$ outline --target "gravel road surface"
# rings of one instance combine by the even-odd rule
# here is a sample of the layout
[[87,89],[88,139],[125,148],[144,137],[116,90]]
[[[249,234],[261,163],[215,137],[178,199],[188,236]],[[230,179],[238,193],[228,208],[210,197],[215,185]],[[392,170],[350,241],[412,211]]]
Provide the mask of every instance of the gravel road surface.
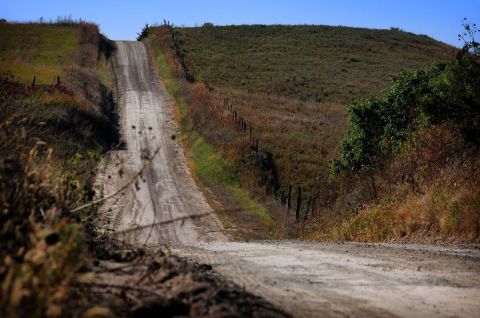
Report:
[[478,317],[480,312],[480,249],[413,245],[302,242],[296,241],[277,241],[273,242],[213,242],[174,249],[175,253],[212,265],[217,272],[233,279],[248,290],[263,297],[298,317]]
[[118,88],[120,131],[121,137],[126,144],[127,149],[112,152],[100,168],[98,182],[102,186],[105,194],[113,193],[125,184],[142,169],[145,159],[153,158],[140,177],[121,194],[108,201],[101,213],[99,223],[103,230],[131,243],[143,244],[192,243],[201,241],[224,240],[221,224],[190,176],[183,152],[176,137],[178,129],[172,117],[172,100],[156,76],[145,45],[141,42],[117,41],[114,65]]

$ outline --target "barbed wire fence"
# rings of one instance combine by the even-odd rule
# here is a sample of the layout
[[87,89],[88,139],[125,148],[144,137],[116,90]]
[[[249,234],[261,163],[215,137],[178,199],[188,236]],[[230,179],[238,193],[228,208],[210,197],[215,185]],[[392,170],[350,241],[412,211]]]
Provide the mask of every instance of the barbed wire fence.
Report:
[[[272,152],[268,151],[266,146],[261,143],[258,132],[235,107],[228,97],[223,97],[223,108],[221,111],[227,116],[222,116],[231,121],[237,132],[243,134],[248,135],[250,144],[250,150],[254,155],[257,166],[259,170],[259,177],[261,184],[265,189],[265,193],[284,207],[287,213],[295,206],[295,222],[299,223],[307,221],[308,217],[312,215],[315,208],[317,191],[313,191],[305,188],[300,185],[292,186],[294,185],[282,186],[278,180],[278,178]],[[198,82],[192,70],[189,68],[184,51],[180,42],[179,35],[175,32],[173,24],[166,20],[161,27],[166,27],[170,35],[175,56],[182,68],[186,81],[190,83]],[[207,89],[214,92],[214,88],[209,83],[202,81]],[[295,189],[296,199],[292,196]]]

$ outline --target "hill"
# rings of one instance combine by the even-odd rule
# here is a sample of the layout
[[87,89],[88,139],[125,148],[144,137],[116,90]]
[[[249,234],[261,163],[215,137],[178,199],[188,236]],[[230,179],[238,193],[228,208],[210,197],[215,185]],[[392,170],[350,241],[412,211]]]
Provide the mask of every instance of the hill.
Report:
[[259,26],[246,26],[185,28],[174,28],[188,69],[197,80],[206,82],[216,88],[219,93],[229,99],[237,111],[256,131],[262,148],[272,153],[278,169],[279,183],[284,187],[300,185],[308,189],[317,188],[316,180],[326,179],[328,162],[338,154],[338,146],[346,132],[346,106],[355,99],[379,92],[389,85],[392,76],[402,71],[413,70],[437,61],[449,60],[454,56],[455,49],[430,38],[396,30],[375,30],[339,27],[317,26]]
[[63,77],[67,69],[72,69],[83,67],[100,70],[102,79],[106,79],[106,69],[105,56],[97,52],[104,38],[99,34],[97,25],[86,23],[78,23],[74,21],[66,20],[58,23],[0,23],[0,72],[10,72],[14,77],[15,81],[23,83],[31,83],[35,75],[37,84],[51,84],[57,82],[57,76]]
[[207,25],[199,28],[174,28],[185,57],[185,63],[197,80],[208,82],[216,87],[246,90],[289,97],[305,101],[325,101],[347,103],[356,98],[380,91],[389,84],[391,76],[403,71],[413,70],[435,61],[448,60],[454,55],[454,49],[427,36],[414,34],[395,29],[389,30],[380,30],[344,27],[320,26],[285,26],[279,25],[211,26]]
[[[277,197],[280,202],[295,208],[300,186],[302,198],[300,209],[307,212],[323,210],[334,203],[343,186],[331,180],[329,162],[339,155],[341,142],[346,135],[348,124],[347,105],[356,99],[379,93],[390,85],[392,76],[404,71],[410,71],[436,62],[452,60],[456,53],[456,49],[423,35],[416,35],[396,29],[382,30],[321,26],[267,26],[263,25],[218,27],[207,24],[198,28],[171,28],[167,26],[150,28],[147,40],[160,64],[168,62],[175,76],[180,80],[184,68],[196,83],[178,85],[182,102],[187,108],[190,128],[200,133],[224,161],[224,167],[231,182],[236,182],[261,198],[267,193]],[[203,177],[205,184],[213,186],[226,183],[208,175]],[[284,218],[284,213],[272,206],[270,210],[277,220]],[[341,207],[342,211],[354,208],[356,203],[348,202]],[[250,149],[256,149],[258,139],[260,157],[252,156]],[[239,131],[238,120],[248,127],[247,131]],[[194,152],[194,161],[202,156]],[[221,165],[212,161],[209,167]],[[251,127],[253,136],[248,132]]]

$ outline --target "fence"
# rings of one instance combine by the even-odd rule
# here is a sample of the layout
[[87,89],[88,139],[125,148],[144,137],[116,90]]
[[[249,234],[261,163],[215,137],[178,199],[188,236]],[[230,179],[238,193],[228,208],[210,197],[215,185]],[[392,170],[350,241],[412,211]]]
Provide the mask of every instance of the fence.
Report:
[[[295,202],[292,199],[293,186],[288,184],[288,188],[282,188],[278,180],[275,164],[273,158],[273,154],[265,149],[260,148],[260,141],[253,126],[247,124],[247,120],[238,112],[228,98],[224,98],[223,103],[223,111],[227,115],[223,117],[229,118],[238,132],[249,135],[250,148],[255,156],[257,166],[260,172],[261,185],[265,187],[265,193],[277,201],[286,208],[287,214],[292,208],[292,203],[296,203],[295,206],[295,219],[298,224],[302,221],[302,210],[304,212],[303,221],[306,221],[310,214],[313,214],[315,207],[315,192],[310,191],[310,196],[305,200],[301,193],[309,193],[299,185],[296,186],[296,198]],[[163,26],[169,30],[174,50],[175,56],[181,65],[186,79],[190,83],[196,82],[193,72],[189,70],[178,36],[176,35],[172,24],[165,20]],[[211,91],[215,89],[206,82],[202,83]]]
[[58,76],[57,75],[56,84],[51,85],[47,84],[37,84],[36,81],[36,77],[34,74],[31,86],[34,87],[44,87],[59,86],[61,84],[60,80],[60,76]]

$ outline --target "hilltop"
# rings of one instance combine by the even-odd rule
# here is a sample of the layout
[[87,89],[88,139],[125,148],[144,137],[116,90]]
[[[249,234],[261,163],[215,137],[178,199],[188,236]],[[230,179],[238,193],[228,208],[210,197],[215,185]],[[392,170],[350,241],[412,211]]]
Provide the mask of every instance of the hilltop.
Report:
[[329,101],[347,103],[356,98],[381,91],[389,84],[391,76],[403,71],[413,70],[436,61],[450,60],[454,55],[455,49],[425,35],[417,35],[394,28],[390,30],[380,30],[360,28],[306,25],[302,26],[265,25],[215,26],[206,25],[196,28],[174,28],[185,56],[185,63],[198,80],[207,82],[217,87],[245,90],[270,94],[276,94],[305,101]]

